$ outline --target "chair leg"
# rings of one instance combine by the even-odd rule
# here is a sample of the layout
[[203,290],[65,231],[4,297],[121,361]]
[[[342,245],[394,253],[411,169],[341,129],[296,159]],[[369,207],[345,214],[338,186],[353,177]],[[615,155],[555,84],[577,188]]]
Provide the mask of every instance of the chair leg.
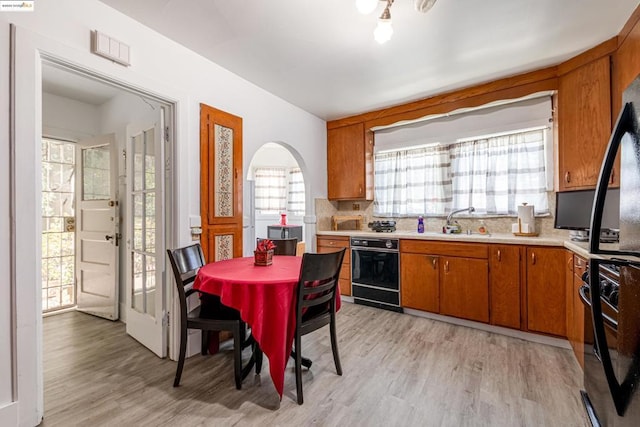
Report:
[[255,366],[256,373],[257,375],[261,373],[261,369],[263,360],[263,354],[257,342],[255,343],[254,344]]
[[302,374],[302,368],[301,364],[302,360],[301,353],[301,336],[296,332],[295,341],[295,369],[296,381],[297,403],[301,406],[303,403]]
[[330,323],[330,331],[332,351],[335,365],[336,367],[337,374],[341,376],[342,374],[342,370],[339,355],[337,343],[336,324],[335,318],[335,314],[332,312]]
[[175,377],[173,386],[178,387],[180,382],[185,360],[187,340],[187,330],[186,326],[181,327],[180,342],[180,350],[178,363]]
[[234,373],[236,388],[237,390],[241,390],[242,386],[242,338],[240,333],[241,329],[239,324],[234,327],[233,333],[234,337]]
[[211,331],[205,330],[201,330],[201,353],[203,356],[207,355],[208,351],[209,344]]

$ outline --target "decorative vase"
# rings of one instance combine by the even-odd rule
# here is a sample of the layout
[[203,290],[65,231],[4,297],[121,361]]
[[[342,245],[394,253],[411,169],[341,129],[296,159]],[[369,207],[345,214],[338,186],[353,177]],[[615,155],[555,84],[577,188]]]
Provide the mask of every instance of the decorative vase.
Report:
[[254,264],[257,266],[267,266],[272,264],[273,257],[274,251],[272,248],[271,250],[265,251],[254,251]]

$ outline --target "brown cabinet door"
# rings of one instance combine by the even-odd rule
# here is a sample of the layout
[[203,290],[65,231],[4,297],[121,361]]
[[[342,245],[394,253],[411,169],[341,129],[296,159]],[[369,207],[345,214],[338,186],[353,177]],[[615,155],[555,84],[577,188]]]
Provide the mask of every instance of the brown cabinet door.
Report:
[[584,325],[586,312],[586,308],[580,298],[579,290],[583,283],[582,277],[587,265],[587,260],[576,255],[574,258],[573,276],[571,281],[572,287],[572,292],[570,297],[573,301],[572,306],[572,336],[571,343],[578,362],[583,369],[584,367],[584,354],[585,330]]
[[565,274],[565,258],[564,249],[556,248],[529,247],[527,251],[526,265],[527,269],[527,306],[528,330],[566,337],[566,301]]
[[489,319],[488,261],[479,259],[448,257],[440,257],[440,293],[441,297],[440,304],[441,314],[488,323]]
[[[559,154],[559,190],[595,187],[601,164],[611,131],[611,88],[610,57],[606,56],[589,63],[560,77],[558,98]],[[618,185],[619,181],[614,170],[614,185]]]
[[242,118],[230,114],[201,103],[200,118],[200,147],[201,177],[200,181],[201,197],[202,246],[207,263],[242,256],[242,193]]
[[520,273],[520,253],[521,247],[513,245],[490,245],[489,250],[490,294],[490,316],[491,324],[501,326],[518,329],[521,327],[521,315],[520,304],[521,300]]
[[573,347],[574,335],[574,324],[573,313],[574,309],[573,286],[573,279],[574,275],[573,270],[574,257],[573,253],[569,251],[565,251],[565,281],[566,303],[566,313],[565,317],[566,327],[566,334],[567,338]]
[[401,272],[401,302],[403,307],[438,313],[439,311],[439,260],[437,256],[409,253],[401,254],[400,260]]
[[351,125],[328,130],[327,137],[327,155],[328,199],[333,200],[373,200],[373,133],[365,130],[363,122]]
[[341,295],[350,296],[351,294],[351,268],[350,263],[351,255],[349,247],[350,247],[349,237],[337,237],[317,236],[317,253],[323,253],[334,252],[342,248],[347,248],[344,256],[340,274],[339,286]]

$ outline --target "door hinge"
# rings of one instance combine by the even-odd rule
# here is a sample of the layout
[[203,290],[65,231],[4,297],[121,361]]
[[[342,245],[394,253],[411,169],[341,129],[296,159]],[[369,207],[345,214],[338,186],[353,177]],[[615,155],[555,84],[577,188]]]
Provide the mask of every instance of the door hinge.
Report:
[[165,134],[164,132],[165,143],[169,142],[169,126],[165,126]]

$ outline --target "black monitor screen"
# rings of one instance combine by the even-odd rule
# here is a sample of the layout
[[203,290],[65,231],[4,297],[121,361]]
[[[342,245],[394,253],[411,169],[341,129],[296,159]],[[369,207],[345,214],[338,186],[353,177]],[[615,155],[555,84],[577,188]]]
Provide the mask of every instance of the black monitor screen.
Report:
[[[556,203],[555,228],[562,229],[585,230],[589,229],[590,225],[592,207],[595,194],[595,190],[581,190],[577,191],[556,192]],[[615,188],[608,188],[606,195],[605,204],[601,227],[603,230],[608,229],[619,230],[619,210],[620,206],[619,195],[619,189]]]

